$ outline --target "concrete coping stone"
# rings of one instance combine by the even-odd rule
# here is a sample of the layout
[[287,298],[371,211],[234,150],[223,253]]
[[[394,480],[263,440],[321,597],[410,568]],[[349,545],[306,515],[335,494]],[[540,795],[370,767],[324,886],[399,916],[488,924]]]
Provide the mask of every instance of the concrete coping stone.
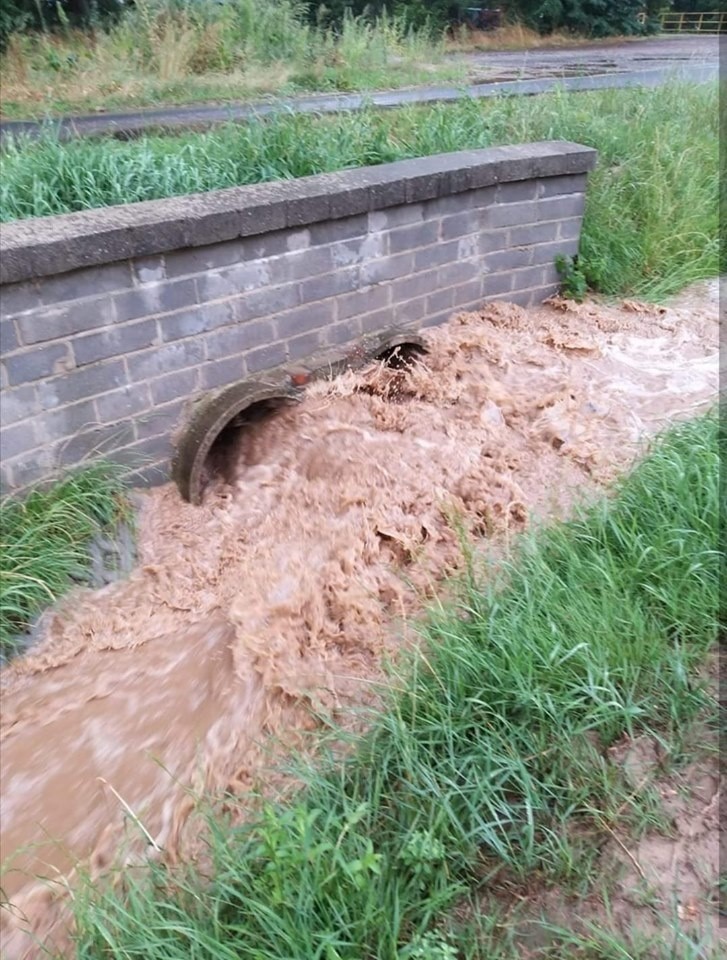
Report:
[[442,154],[290,180],[283,180],[55,216],[28,219],[3,224],[0,233],[0,283],[7,284],[170,251],[212,244],[379,210],[408,203],[416,203],[495,184],[587,172],[595,167],[597,150],[567,141],[545,141]]

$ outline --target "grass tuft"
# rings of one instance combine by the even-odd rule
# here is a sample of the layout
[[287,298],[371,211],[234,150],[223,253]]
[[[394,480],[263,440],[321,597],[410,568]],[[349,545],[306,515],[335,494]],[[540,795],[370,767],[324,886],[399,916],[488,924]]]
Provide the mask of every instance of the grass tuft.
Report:
[[717,91],[715,86],[675,83],[658,89],[568,93],[448,104],[323,117],[285,113],[239,126],[232,124],[205,134],[188,134],[176,137],[148,136],[134,142],[80,141],[63,146],[51,134],[37,145],[16,144],[5,151],[0,189],[0,221],[42,216],[350,168],[458,150],[541,140],[570,140],[597,148],[600,164],[589,180],[580,262],[590,286],[606,294],[662,298],[697,280],[713,277],[718,273],[718,152]]
[[7,497],[0,500],[0,657],[11,655],[18,645],[17,637],[29,624],[37,613],[61,596],[75,581],[83,580],[88,564],[87,545],[94,535],[114,525],[125,512],[122,483],[118,469],[99,462],[84,468],[50,487],[33,490],[23,499]]
[[202,101],[234,101],[269,93],[286,94],[307,91],[391,89],[409,84],[465,78],[466,64],[445,56],[444,40],[428,30],[410,28],[401,17],[382,15],[376,18],[346,16],[339,30],[310,25],[305,5],[297,0],[230,0],[223,4],[213,2],[181,3],[171,0],[137,0],[117,23],[106,30],[69,30],[54,36],[39,34],[14,34],[0,62],[3,78],[3,116],[34,116],[125,107],[130,109],[157,104],[189,104]]
[[[427,650],[414,658],[404,683],[350,762],[308,770],[306,788],[286,805],[265,804],[261,815],[240,828],[210,817],[211,881],[202,880],[191,867],[168,874],[160,864],[126,874],[124,895],[99,886],[78,896],[78,957],[91,958],[309,960],[405,960],[499,955],[449,931],[441,919],[462,894],[522,883],[584,885],[585,854],[613,823],[644,821],[644,805],[606,758],[606,747],[625,734],[658,736],[666,754],[677,749],[684,727],[711,701],[695,672],[715,641],[718,587],[717,517],[718,511],[717,417],[710,415],[672,430],[616,489],[612,499],[580,510],[571,521],[542,529],[523,541],[513,559],[488,578],[475,573],[458,606],[435,613],[427,632]],[[574,940],[563,956],[620,956]]]

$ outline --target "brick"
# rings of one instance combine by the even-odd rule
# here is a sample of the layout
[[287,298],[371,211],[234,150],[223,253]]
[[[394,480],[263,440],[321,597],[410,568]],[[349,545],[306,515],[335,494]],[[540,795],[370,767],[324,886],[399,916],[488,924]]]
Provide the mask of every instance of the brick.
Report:
[[437,314],[425,317],[419,324],[419,329],[425,329],[441,325],[449,320],[452,315],[450,311],[445,311]]
[[530,200],[534,200],[538,195],[538,185],[536,181],[532,180],[506,183],[501,183],[496,187],[495,200],[497,204],[505,204]]
[[214,303],[206,303],[178,312],[164,315],[158,319],[158,323],[162,342],[169,342],[197,335],[233,323],[235,319],[234,309],[235,305],[233,301],[228,300]]
[[537,212],[536,220],[540,221],[582,217],[585,209],[585,194],[573,194],[565,196],[561,196],[540,200],[535,204]]
[[[464,191],[464,192],[441,197],[433,200],[427,201],[424,206],[424,214],[425,220],[431,218],[438,218],[460,214],[486,204],[487,201],[481,203],[479,197],[484,191]],[[489,198],[490,203],[494,197],[495,188],[491,188]]]
[[165,255],[165,266],[167,277],[172,278],[202,273],[239,263],[248,257],[251,251],[247,241],[239,240],[234,240],[198,247],[188,248],[170,252]]
[[454,292],[456,288],[451,287],[438,290],[427,297],[425,311],[426,315],[434,314],[452,307],[454,300]]
[[85,297],[97,298],[100,294],[111,293],[131,288],[132,280],[129,263],[124,261],[121,262],[89,267],[45,278],[40,281],[39,287],[42,304],[52,306],[65,301],[75,301]]
[[262,371],[274,368],[284,363],[286,359],[286,351],[284,343],[278,342],[258,349],[251,352],[246,355],[245,360],[248,371],[252,374]]
[[40,401],[44,409],[52,408],[101,393],[122,385],[126,382],[126,370],[122,359],[115,359],[70,372],[61,377],[39,383],[37,388]]
[[360,322],[358,317],[352,317],[342,322],[332,325],[326,328],[324,332],[327,345],[336,346],[348,343],[360,336],[361,332]]
[[[546,273],[549,268],[542,266],[534,266],[514,271],[512,274],[513,281],[512,290],[517,291],[543,285],[547,280]],[[555,273],[555,266],[553,270]]]
[[311,246],[326,244],[363,236],[368,232],[368,214],[360,214],[355,216],[311,225],[309,229],[310,242]]
[[202,339],[191,339],[170,343],[127,357],[127,364],[129,372],[129,378],[132,383],[144,382],[171,371],[195,366],[205,359],[205,348]]
[[246,294],[236,300],[234,304],[234,312],[236,319],[244,321],[275,314],[291,308],[300,304],[300,286],[294,282],[277,286],[266,287],[258,291]]
[[200,375],[201,385],[204,389],[211,390],[237,382],[245,378],[247,374],[247,368],[244,356],[240,355],[233,357],[228,357],[204,364],[200,369]]
[[559,240],[551,243],[539,244],[533,248],[533,252],[532,265],[545,265],[553,263],[556,256],[560,254],[573,256],[578,253],[579,245],[579,240],[576,238],[568,240]]
[[183,405],[178,401],[174,401],[163,406],[158,407],[136,418],[136,440],[144,440],[150,437],[173,434],[179,423]]
[[32,455],[21,456],[18,460],[12,461],[3,460],[3,471],[12,478],[12,490],[17,491],[46,477],[57,468],[55,449],[52,445],[34,450]]
[[392,306],[387,308],[362,315],[359,319],[362,335],[378,332],[388,329],[392,325],[393,311]]
[[478,235],[477,239],[478,241],[477,247],[479,255],[485,255],[500,250],[507,249],[511,244],[508,238],[508,231],[504,230],[497,230],[491,231],[483,230]]
[[[95,403],[91,398],[78,403],[51,410],[45,411],[40,418],[44,439],[48,441],[52,441],[71,436],[76,433],[85,431],[98,425],[98,418]],[[114,420],[120,419],[117,415]]]
[[332,250],[328,247],[316,247],[306,250],[287,254],[270,261],[269,265],[271,284],[283,284],[296,280],[307,279],[311,277],[326,273],[333,269]]
[[179,371],[159,377],[149,383],[153,404],[162,404],[183,397],[190,397],[197,391],[200,379],[200,374],[197,368]]
[[391,286],[392,294],[392,302],[395,304],[430,293],[440,287],[439,273],[441,268],[435,268],[427,272],[417,273],[393,282]]
[[2,317],[0,320],[0,352],[6,354],[18,349],[20,345],[15,326],[14,320],[10,317]]
[[422,203],[399,206],[386,210],[371,211],[368,215],[368,229],[372,232],[388,230],[422,220],[424,216],[424,207]]
[[479,209],[474,209],[451,216],[444,217],[441,222],[441,239],[445,241],[461,237],[470,234],[475,234],[479,232],[484,213]]
[[507,273],[485,276],[483,286],[483,298],[486,299],[493,296],[499,296],[508,293],[513,289],[513,274]]
[[381,258],[389,255],[389,232],[370,232],[360,243],[358,250],[361,262]]
[[135,323],[123,324],[95,334],[73,338],[73,351],[78,367],[113,357],[122,357],[130,353],[150,346],[158,340],[157,322],[153,318]]
[[141,284],[162,282],[167,279],[164,257],[161,254],[156,256],[144,257],[132,261],[132,274],[137,283]]
[[193,279],[183,279],[157,284],[152,284],[115,296],[114,301],[117,323],[180,309],[196,302],[197,294],[195,283]]
[[288,231],[286,242],[286,250],[289,252],[295,252],[304,250],[310,248],[310,230],[306,229]]
[[[164,483],[169,479],[169,466],[168,461],[159,461],[134,470],[128,475],[128,482],[132,487],[145,489],[154,487]],[[133,468],[133,463],[128,465]],[[133,450],[131,447],[126,450]]]
[[145,471],[155,464],[163,464],[163,477],[167,477],[169,473],[169,464],[174,452],[173,444],[170,436],[166,432],[128,445],[114,452],[111,458],[115,462],[135,471],[134,475]]
[[275,340],[275,335],[272,323],[268,320],[258,320],[239,324],[210,333],[204,338],[206,346],[207,358],[213,360],[233,354],[237,355],[251,349]]
[[559,284],[550,283],[541,287],[532,289],[529,295],[529,305],[539,305],[547,298],[553,295],[559,288]]
[[26,384],[11,390],[4,390],[0,402],[0,420],[3,425],[8,425],[33,416],[40,409],[37,392],[35,386],[31,384]]
[[489,272],[494,273],[515,269],[530,265],[533,255],[533,247],[511,247],[513,248],[498,251],[489,254],[485,257],[484,262],[486,268]]
[[445,243],[441,242],[435,245],[417,250],[414,255],[414,265],[413,270],[416,272],[426,270],[432,267],[455,261],[459,258],[459,247],[460,241],[456,240]]
[[14,386],[35,381],[61,373],[74,367],[73,357],[68,343],[64,342],[29,349],[9,355],[4,358],[4,363],[9,386]]
[[470,281],[452,288],[453,296],[453,308],[460,309],[471,304],[478,304],[482,299],[484,287],[486,283],[486,278],[482,277]]
[[107,296],[99,297],[70,304],[65,308],[43,310],[21,316],[16,321],[23,343],[27,345],[58,339],[78,333],[90,331],[107,326],[113,322],[114,316],[111,299]]
[[101,423],[112,423],[125,418],[131,417],[152,407],[151,395],[148,385],[143,383],[137,383],[126,386],[121,389],[96,397],[97,420]]
[[393,230],[389,233],[389,249],[392,254],[427,246],[436,242],[439,238],[440,220],[432,219]]
[[41,306],[41,301],[38,283],[34,281],[26,281],[21,283],[9,284],[0,287],[0,308],[4,315],[14,315],[36,309]]
[[547,198],[555,196],[577,193],[584,193],[586,188],[586,174],[567,174],[569,175],[559,176],[537,181],[537,196],[541,198]]
[[[384,256],[388,251],[388,246],[384,241],[384,234],[377,234],[358,238],[352,240],[334,243],[330,248],[331,262],[333,269],[359,264],[367,257]],[[377,245],[375,250],[370,249],[372,240]]]
[[563,240],[568,239],[579,239],[581,234],[582,226],[582,219],[580,216],[575,218],[565,219],[558,222],[558,238]]
[[349,294],[340,295],[337,299],[337,314],[338,320],[343,320],[349,317],[381,308],[390,302],[390,287],[385,285],[369,286]]
[[512,227],[509,232],[509,245],[515,246],[548,242],[556,239],[558,235],[558,221],[530,224],[522,226]]
[[483,226],[489,229],[533,223],[540,219],[550,219],[544,216],[539,216],[540,207],[543,201],[527,201],[493,206],[484,211]]
[[315,331],[290,339],[287,343],[287,360],[294,361],[309,357],[318,351],[324,343],[323,331]]
[[86,460],[106,455],[115,449],[121,447],[134,440],[134,429],[131,423],[118,423],[77,434],[59,445],[58,451],[60,466],[67,466],[76,465]]
[[396,325],[405,325],[412,324],[420,320],[425,315],[426,297],[421,297],[417,299],[413,299],[395,304],[393,308],[393,320]]
[[361,268],[361,279],[362,285],[372,284],[394,279],[405,276],[412,272],[415,256],[411,253],[405,253],[394,256],[386,257],[363,264]]
[[0,437],[0,457],[4,460],[19,456],[38,447],[42,440],[38,433],[38,426],[36,420],[29,420],[4,428]]
[[[540,282],[541,284],[546,285],[554,284],[559,287],[561,282],[560,276],[554,262],[553,263],[547,264],[542,267],[543,271],[543,276]],[[534,286],[535,284],[530,284]]]
[[278,337],[284,339],[302,334],[314,329],[324,327],[334,320],[334,301],[330,300],[300,307],[279,315],[275,322]]
[[266,259],[289,252],[288,239],[290,231],[284,229],[257,236],[250,236],[241,243],[245,244],[242,249],[243,255],[239,259],[253,260]]
[[360,275],[358,267],[345,268],[322,276],[314,277],[300,284],[300,300],[302,304],[323,300],[341,294],[352,292],[358,288]]
[[208,273],[198,276],[196,281],[200,302],[230,297],[266,286],[271,280],[271,268],[267,262],[257,261],[252,261],[237,265],[221,271]]
[[468,261],[459,261],[449,264],[444,265],[438,269],[438,285],[444,287],[459,284],[483,275],[483,267],[478,262]]

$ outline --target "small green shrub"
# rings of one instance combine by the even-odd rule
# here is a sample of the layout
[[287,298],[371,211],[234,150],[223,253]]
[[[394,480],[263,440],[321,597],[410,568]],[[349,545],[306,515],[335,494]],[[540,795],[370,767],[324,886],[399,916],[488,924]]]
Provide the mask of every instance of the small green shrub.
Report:
[[83,578],[88,563],[87,544],[95,534],[112,527],[126,512],[122,481],[118,469],[100,462],[73,473],[51,487],[33,490],[23,498],[6,497],[0,500],[0,656],[6,656],[13,652],[16,637],[38,612],[61,596],[75,581]]
[[564,297],[579,302],[583,301],[588,291],[586,276],[581,267],[577,257],[559,255],[554,259],[561,281],[561,292]]

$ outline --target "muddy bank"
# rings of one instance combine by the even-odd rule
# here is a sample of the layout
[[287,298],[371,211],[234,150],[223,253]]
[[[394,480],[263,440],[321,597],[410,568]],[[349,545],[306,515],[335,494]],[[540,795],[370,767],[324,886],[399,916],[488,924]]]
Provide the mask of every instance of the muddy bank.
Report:
[[46,619],[40,645],[6,669],[2,677],[3,889],[15,908],[2,912],[7,957],[33,955],[24,927],[46,932],[76,862],[101,872],[122,848],[124,857],[184,855],[194,845],[193,795],[205,790],[243,795],[266,762],[275,739],[292,751],[322,722],[350,723],[354,708],[372,702],[383,654],[397,651],[409,620],[446,577],[461,568],[461,530],[475,542],[502,544],[535,517],[562,515],[576,497],[596,493],[631,462],[647,437],[674,418],[692,416],[713,403],[717,390],[717,315],[712,306],[665,309],[626,304],[618,308],[557,302],[529,312],[502,303],[455,319],[428,334],[428,357],[406,371],[375,367],[310,387],[305,400],[240,433],[231,483],[210,486],[201,508],[185,504],[171,484],[143,495],[138,565],[127,580],[98,591],[78,591]]

